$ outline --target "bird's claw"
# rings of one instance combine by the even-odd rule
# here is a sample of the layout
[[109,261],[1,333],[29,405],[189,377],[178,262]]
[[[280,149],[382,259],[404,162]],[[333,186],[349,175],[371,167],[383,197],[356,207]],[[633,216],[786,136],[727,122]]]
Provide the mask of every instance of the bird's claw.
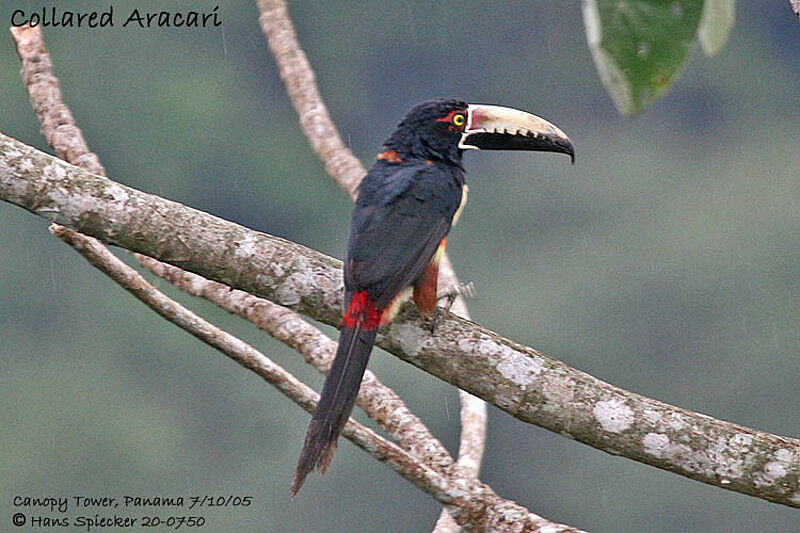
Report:
[[466,283],[462,283],[443,289],[437,293],[437,301],[446,301],[445,306],[437,306],[430,321],[429,329],[432,335],[436,328],[450,311],[455,301],[459,296],[466,297],[473,297],[475,293],[474,285],[471,281]]
[[456,285],[451,286],[438,291],[437,296],[437,300],[447,299],[450,303],[446,308],[449,308],[457,297],[461,296],[466,298],[470,297],[474,297],[476,293],[473,282],[469,282],[465,283],[459,283]]

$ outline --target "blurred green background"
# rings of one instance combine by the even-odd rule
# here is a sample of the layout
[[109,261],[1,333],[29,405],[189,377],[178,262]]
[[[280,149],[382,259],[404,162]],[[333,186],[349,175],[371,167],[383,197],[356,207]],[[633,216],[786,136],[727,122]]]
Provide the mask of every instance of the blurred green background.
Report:
[[[523,108],[550,119],[570,135],[578,152],[575,166],[555,154],[467,153],[471,200],[448,245],[461,279],[475,282],[478,295],[468,302],[474,320],[617,385],[692,410],[779,434],[797,436],[800,423],[800,184],[797,135],[800,112],[800,27],[785,2],[740,2],[731,39],[715,58],[705,58],[695,46],[684,72],[666,95],[636,118],[621,118],[600,82],[585,40],[580,2],[294,2],[290,7],[301,41],[316,71],[320,89],[346,143],[367,163],[409,106],[427,98],[446,96]],[[48,233],[46,222],[7,203],[0,206],[0,428],[0,531],[9,527],[13,496],[101,496],[252,495],[255,503],[246,509],[205,509],[206,531],[430,531],[440,509],[430,498],[346,441],[328,475],[312,477],[296,501],[289,500],[289,484],[308,416],[261,380],[156,316]],[[254,2],[242,0],[221,4],[222,27],[210,29],[46,29],[45,35],[68,106],[113,179],[341,258],[349,224],[350,200],[332,184],[301,133],[259,27]],[[545,517],[596,532],[800,531],[799,512],[698,483],[605,453],[526,424],[490,407],[488,447],[482,478],[499,492]],[[401,394],[453,452],[458,441],[458,397],[454,388],[377,350],[370,367]],[[0,131],[48,151],[18,74],[19,64],[8,32],[0,40]],[[318,389],[322,379],[295,354],[254,328],[200,301],[177,295],[206,317],[241,336]],[[213,8],[215,2],[119,2],[114,10]],[[31,2],[0,0],[0,25],[7,28],[13,8],[31,8]],[[62,9],[89,10],[109,3],[59,2]]]

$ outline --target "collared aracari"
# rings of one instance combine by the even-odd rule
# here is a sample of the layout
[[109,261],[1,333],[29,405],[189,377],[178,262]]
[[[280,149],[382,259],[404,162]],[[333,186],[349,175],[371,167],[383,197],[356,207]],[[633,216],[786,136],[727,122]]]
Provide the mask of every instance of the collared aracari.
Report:
[[422,314],[430,313],[436,307],[438,266],[446,245],[448,232],[457,221],[467,199],[467,187],[461,162],[464,149],[548,151],[566,153],[574,160],[573,147],[568,137],[554,125],[541,118],[523,111],[491,105],[468,104],[458,100],[436,100],[419,104],[409,112],[386,142],[360,186],[352,217],[349,239],[344,263],[345,305],[337,352],[331,369],[324,383],[319,403],[309,425],[292,486],[292,495],[296,496],[308,474],[316,467],[323,473],[329,466],[340,435],[354,405],[379,326],[390,321],[404,301],[411,296]]

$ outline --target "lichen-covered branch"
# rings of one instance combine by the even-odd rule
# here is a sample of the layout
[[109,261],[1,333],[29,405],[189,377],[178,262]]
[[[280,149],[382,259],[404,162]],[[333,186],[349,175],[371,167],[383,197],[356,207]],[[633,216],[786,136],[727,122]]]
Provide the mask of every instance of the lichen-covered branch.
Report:
[[[447,508],[453,517],[470,531],[580,533],[577,529],[545,520],[513,502],[500,498],[487,486],[465,475],[455,466],[443,472],[418,461],[410,454],[351,419],[345,427],[344,436],[381,461],[385,462],[403,477],[430,494]],[[126,265],[103,246],[93,239],[75,238],[76,232],[53,224],[51,231],[75,249],[92,264],[161,316],[223,353],[241,365],[253,371],[307,411],[313,410],[319,397],[314,391],[251,346],[217,327],[165,296],[146,281],[138,272]]]
[[[0,199],[16,204],[55,223],[65,225],[106,242],[184,268],[202,276],[259,295],[269,294],[276,303],[289,306],[306,314],[314,307],[328,310],[328,316],[322,321],[333,324],[341,314],[341,262],[289,241],[254,231],[203,212],[157,196],[141,192],[110,180],[87,172],[8,137],[0,133]],[[275,289],[264,293],[265,286]]]
[[[22,63],[21,78],[29,94],[31,103],[40,121],[42,134],[59,157],[94,174],[105,176],[105,170],[96,154],[90,151],[81,131],[77,126],[70,110],[63,102],[59,83],[53,72],[51,59],[45,47],[40,27],[22,26],[10,29],[16,49]],[[58,230],[75,242],[79,241],[85,246],[102,246],[96,240],[63,227],[57,227]]]
[[[431,335],[413,307],[406,307],[394,323],[380,332],[378,345],[432,374],[498,406],[514,416],[608,452],[617,454],[710,484],[790,506],[800,507],[800,440],[769,434],[685,410],[615,387],[537,351],[504,338],[472,322],[450,315],[439,325],[436,335]],[[146,194],[91,174],[0,134],[0,198],[48,219],[105,241],[146,255],[271,300],[326,323],[337,324],[341,317],[341,277],[340,262],[303,246],[249,229],[156,196]]]
[[[458,459],[459,464],[473,473],[476,478],[479,473],[485,449],[487,422],[487,411],[485,402],[463,390],[460,390],[461,416],[462,431]],[[458,286],[459,282],[449,257],[445,254],[440,265],[439,276],[439,284],[444,287]],[[471,320],[463,296],[458,296],[449,310],[455,315],[465,319]],[[445,533],[446,529],[439,529],[438,533]]]

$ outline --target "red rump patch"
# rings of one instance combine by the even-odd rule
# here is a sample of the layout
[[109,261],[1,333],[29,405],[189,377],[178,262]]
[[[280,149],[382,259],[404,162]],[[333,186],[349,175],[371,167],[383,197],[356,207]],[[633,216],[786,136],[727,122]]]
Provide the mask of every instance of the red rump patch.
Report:
[[352,297],[346,312],[343,318],[342,324],[348,328],[354,328],[361,323],[364,330],[372,330],[376,329],[380,323],[381,313],[377,310],[373,301],[371,301],[366,290],[356,292]]

